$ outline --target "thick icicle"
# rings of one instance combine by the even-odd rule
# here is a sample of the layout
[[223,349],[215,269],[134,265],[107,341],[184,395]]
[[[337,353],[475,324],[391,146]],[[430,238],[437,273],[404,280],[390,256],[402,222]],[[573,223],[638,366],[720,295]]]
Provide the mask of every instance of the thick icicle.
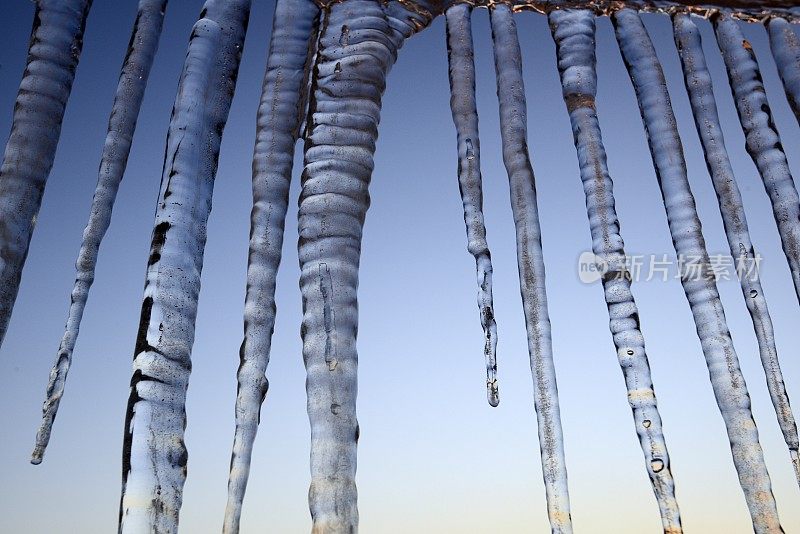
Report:
[[780,17],[773,17],[768,20],[766,24],[769,36],[771,49],[790,105],[799,123],[800,121],[800,39],[788,21]]
[[656,400],[637,307],[631,289],[631,277],[626,265],[626,257],[613,195],[613,184],[609,172],[595,105],[597,82],[595,47],[595,14],[588,10],[556,10],[548,16],[556,48],[564,100],[569,114],[580,167],[581,178],[584,188],[592,238],[592,251],[606,268],[602,281],[609,317],[609,324],[628,391],[628,400],[632,410],[637,434],[644,455],[647,470],[660,511],[664,532],[674,534],[683,532],[668,453]]
[[457,131],[458,163],[458,176],[468,240],[468,251],[475,257],[479,290],[478,295],[478,304],[485,341],[484,353],[486,359],[488,403],[496,407],[499,403],[496,356],[497,336],[497,326],[494,318],[492,288],[492,268],[491,257],[487,242],[482,207],[483,201],[477,107],[475,97],[475,77],[474,54],[471,30],[471,5],[459,4],[449,8],[446,13],[447,38],[451,95],[450,104],[454,123]]
[[800,477],[798,458],[798,434],[779,364],[772,323],[757,268],[749,270],[748,262],[755,262],[755,252],[748,229],[745,211],[727,151],[715,101],[711,76],[707,68],[699,30],[688,14],[675,14],[673,20],[675,40],[683,66],[686,87],[689,95],[697,130],[703,146],[706,161],[717,196],[732,257],[736,259],[737,269],[744,298],[751,317],[759,346],[760,356],[772,402],[785,440],[788,446],[796,471]]
[[[691,309],[709,371],[712,387],[727,430],[733,458],[751,515],[755,532],[760,534],[782,532],[757,430],[750,408],[750,399],[727,324],[707,252],[693,196],[690,189],[683,151],[663,72],[652,43],[638,13],[626,7],[612,16],[620,49],[635,89],[667,215],[670,231],[677,256],[685,262],[692,261],[682,266],[681,282]],[[699,266],[699,273],[690,272],[693,265]]]
[[77,275],[72,292],[69,314],[54,366],[51,371],[44,404],[42,422],[36,437],[36,444],[30,462],[34,464],[41,463],[64,390],[82,317],[94,277],[100,243],[110,224],[113,207],[119,186],[123,177],[142,100],[161,32],[167,0],[140,0],[131,38],[123,65],[109,121],[108,130],[100,163],[99,174],[88,223],[84,231],[82,243],[76,264]]
[[147,270],[139,330],[134,353],[133,373],[124,430],[120,533],[176,532],[188,457],[183,438],[186,421],[185,400],[191,366],[191,354],[207,226],[222,134],[233,97],[250,7],[250,0],[207,0],[192,32],[169,127],[162,179]]
[[504,162],[509,178],[512,210],[516,231],[519,278],[527,330],[530,361],[534,384],[534,401],[537,418],[542,467],[547,497],[548,514],[553,533],[567,534],[572,532],[568,487],[556,378],[552,355],[551,335],[545,285],[545,274],[534,176],[527,146],[527,116],[522,69],[522,61],[516,26],[511,8],[504,4],[494,4],[490,11]]
[[295,144],[303,117],[308,76],[319,19],[319,8],[310,0],[278,0],[275,8],[268,60],[257,118],[257,129],[253,160],[253,208],[251,214],[250,244],[244,317],[244,339],[241,347],[236,406],[236,427],[231,458],[227,503],[223,528],[223,533],[238,533],[242,504],[248,480],[253,445],[259,424],[261,405],[269,388],[265,372],[268,364],[276,311],[275,294],[276,277],[281,258],[285,221],[288,204]]
[[299,253],[303,302],[303,354],[307,372],[308,411],[311,428],[311,483],[309,499],[314,533],[349,533],[357,530],[356,451],[359,429],[356,417],[357,365],[356,341],[357,327],[357,288],[362,230],[369,202],[368,185],[371,178],[382,96],[388,72],[404,39],[430,21],[420,10],[408,11],[399,1],[346,0],[327,7],[320,36],[312,86],[299,211]]
[[26,65],[15,104],[11,130],[0,169],[0,346],[3,342],[18,291],[22,272],[48,176],[52,167],[59,138],[65,107],[70,94],[83,43],[83,33],[92,0],[37,0]]
[[713,19],[719,47],[726,65],[732,91],[746,140],[746,148],[759,171],[766,191],[770,199],[786,257],[788,261],[798,298],[800,301],[800,201],[777,130],[774,124],[755,54],[749,42],[744,37],[736,20],[724,13],[718,13]]

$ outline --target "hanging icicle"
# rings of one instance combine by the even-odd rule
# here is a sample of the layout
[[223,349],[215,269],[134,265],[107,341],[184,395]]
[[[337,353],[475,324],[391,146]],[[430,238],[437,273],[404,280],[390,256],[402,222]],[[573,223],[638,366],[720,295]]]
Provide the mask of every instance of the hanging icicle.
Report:
[[256,140],[253,159],[253,193],[244,326],[244,340],[241,347],[236,406],[236,428],[231,458],[227,503],[223,528],[225,534],[238,534],[242,505],[248,479],[253,446],[259,424],[261,407],[268,389],[268,382],[265,373],[269,360],[276,313],[275,294],[276,277],[281,258],[285,221],[288,204],[295,145],[305,110],[306,93],[321,10],[310,0],[278,0],[275,7],[268,60],[258,112]]
[[548,514],[553,533],[567,534],[572,532],[568,487],[556,378],[552,355],[551,336],[545,285],[545,274],[534,176],[527,147],[527,116],[520,47],[512,9],[506,4],[494,4],[490,11],[497,84],[504,163],[509,177],[512,210],[516,229],[519,277],[528,337],[529,356],[534,385],[534,401],[537,417],[542,466],[547,498]]
[[592,238],[592,251],[607,269],[602,278],[605,299],[609,314],[609,324],[625,380],[638,438],[645,458],[647,470],[659,508],[665,533],[674,534],[682,532],[680,516],[661,419],[658,409],[637,308],[631,289],[631,276],[627,268],[625,251],[615,206],[612,181],[609,172],[595,105],[597,82],[595,47],[595,14],[588,10],[558,10],[550,13],[549,20],[557,51],[558,67],[561,77],[563,95],[570,118],[584,188]]
[[800,464],[798,460],[798,436],[796,424],[790,405],[779,364],[772,323],[757,267],[755,251],[750,236],[743,204],[726,148],[713,91],[712,78],[707,68],[699,30],[688,14],[675,14],[673,18],[675,40],[683,66],[686,87],[688,92],[697,130],[702,143],[706,161],[717,196],[732,257],[736,259],[736,265],[743,295],[752,320],[772,402],[797,475],[800,481]]
[[303,302],[302,338],[307,377],[308,412],[311,426],[311,483],[309,501],[315,533],[354,533],[358,527],[357,494],[355,482],[356,452],[359,430],[356,417],[357,367],[356,338],[358,321],[357,289],[362,230],[369,202],[368,186],[371,178],[382,98],[387,75],[405,38],[428,24],[431,20],[422,9],[409,10],[398,1],[346,0],[327,7],[320,35],[312,85],[299,212],[299,253]]
[[491,257],[487,242],[482,207],[483,201],[477,107],[475,97],[475,69],[470,17],[473,8],[467,4],[459,4],[449,8],[446,13],[447,39],[451,95],[450,104],[454,123],[457,131],[458,160],[458,176],[468,240],[468,251],[475,257],[477,272],[478,290],[478,305],[485,338],[484,354],[486,359],[487,381],[487,396],[489,404],[496,407],[499,403],[496,354],[497,338],[497,329],[494,313],[492,290],[492,268]]
[[124,431],[120,533],[176,532],[188,457],[183,438],[186,423],[185,400],[191,366],[191,354],[207,226],[221,140],[234,92],[250,8],[250,0],[207,0],[192,32],[169,127],[163,173],[147,270],[139,330],[134,353],[133,372]]
[[18,292],[22,272],[45,187],[54,160],[66,104],[70,94],[83,43],[83,34],[92,0],[37,0],[26,65],[15,104],[11,130],[0,169],[0,347],[3,341]]
[[100,244],[110,224],[114,202],[125,171],[140,108],[161,32],[167,0],[140,0],[131,38],[123,65],[109,121],[108,130],[102,154],[97,185],[95,191],[88,223],[84,231],[82,243],[76,264],[76,278],[72,292],[69,314],[54,366],[51,371],[44,404],[42,422],[36,437],[36,443],[30,462],[37,465],[42,461],[63,392],[89,291],[93,282]]
[[774,215],[782,241],[783,249],[787,258],[798,298],[800,301],[800,200],[784,153],[779,134],[774,124],[754,52],[749,42],[744,37],[736,20],[725,13],[718,13],[713,19],[719,47],[726,65],[732,91],[746,140],[746,148],[758,169],[772,205]]
[[800,39],[786,19],[777,16],[769,19],[766,24],[769,36],[772,53],[780,75],[791,108],[800,124]]
[[625,7],[612,15],[620,50],[635,89],[659,185],[662,193],[673,243],[681,265],[681,282],[692,312],[709,372],[714,393],[726,426],[734,462],[756,532],[760,534],[782,532],[757,430],[750,408],[750,399],[727,324],[707,252],[693,196],[689,185],[683,151],[663,72],[648,34],[637,12]]

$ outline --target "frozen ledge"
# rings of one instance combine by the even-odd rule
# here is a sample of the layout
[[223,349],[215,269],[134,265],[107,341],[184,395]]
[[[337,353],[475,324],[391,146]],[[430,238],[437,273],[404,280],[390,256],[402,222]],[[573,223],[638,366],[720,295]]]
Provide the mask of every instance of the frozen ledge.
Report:
[[[515,11],[532,11],[545,14],[555,9],[576,8],[592,9],[602,16],[624,7],[634,8],[640,11],[661,13],[688,12],[704,17],[721,10],[729,11],[734,17],[750,22],[763,22],[772,17],[782,17],[793,23],[800,23],[800,7],[796,0],[733,0],[710,2],[699,0],[671,1],[665,0],[491,0],[390,0],[402,5],[407,9],[432,20],[454,4],[466,3],[478,7],[489,7],[494,4],[503,3],[512,5]],[[344,0],[314,0],[322,7]]]

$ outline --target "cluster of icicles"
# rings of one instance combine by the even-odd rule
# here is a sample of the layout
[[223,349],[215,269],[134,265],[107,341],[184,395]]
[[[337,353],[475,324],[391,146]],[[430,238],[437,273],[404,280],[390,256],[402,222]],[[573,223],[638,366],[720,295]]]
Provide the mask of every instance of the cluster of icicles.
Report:
[[[269,55],[258,114],[253,166],[253,197],[244,327],[235,411],[236,422],[224,532],[237,533],[260,410],[269,385],[265,376],[275,318],[275,280],[280,260],[296,140],[306,140],[299,213],[299,251],[303,305],[302,336],[312,437],[310,505],[314,532],[341,533],[357,531],[356,452],[357,288],[361,241],[386,76],[404,42],[442,11],[446,16],[452,114],[457,133],[458,176],[470,253],[476,262],[480,319],[484,331],[488,402],[499,404],[491,259],[484,227],[470,4],[376,0],[345,0],[321,6],[311,0],[277,0]],[[176,532],[187,466],[185,405],[206,232],[221,138],[235,88],[251,0],[208,0],[193,28],[169,128],[125,421],[120,532]],[[636,91],[676,253],[702,257],[703,277],[682,279],[709,370],[712,387],[728,433],[733,459],[756,533],[782,532],[748,395],[709,262],[663,72],[638,11],[620,4],[610,12],[621,52]],[[575,5],[547,12],[583,183],[594,253],[609,267],[602,280],[610,327],[645,463],[666,533],[683,532],[674,483],[631,283],[596,109],[595,10]],[[0,174],[0,342],[5,334],[81,50],[82,37],[91,0],[38,0],[28,59]],[[535,183],[526,140],[526,106],[514,5],[490,3],[504,163],[509,180],[548,512],[553,533],[572,532],[560,414],[552,351]],[[141,0],[108,126],[92,209],[76,265],[77,271],[66,328],[51,375],[32,462],[41,463],[64,388],[98,255],[125,168],[150,68],[158,46],[167,0]],[[795,286],[800,296],[800,201],[770,112],[755,55],[730,11],[709,9],[750,153],[769,196]],[[726,149],[698,28],[688,10],[670,9],[693,113],[734,259],[755,257],[742,202]],[[741,288],[754,325],[771,398],[799,480],[798,434],[782,378],[767,304],[758,277],[741,276]],[[764,12],[772,50],[791,106],[800,121],[800,40],[787,19]]]

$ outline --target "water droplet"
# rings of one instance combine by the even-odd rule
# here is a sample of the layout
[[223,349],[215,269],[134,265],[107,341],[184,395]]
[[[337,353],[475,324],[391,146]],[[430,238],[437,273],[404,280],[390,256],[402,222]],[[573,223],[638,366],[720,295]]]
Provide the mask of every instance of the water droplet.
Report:
[[335,415],[337,415],[340,413],[341,407],[340,405],[336,403],[332,403],[330,406],[331,413]]
[[644,428],[650,428],[651,424],[651,421],[648,419],[644,419],[646,420],[643,420],[642,424]]
[[634,350],[629,348],[626,352],[630,356],[634,355]]
[[340,73],[342,72],[342,68],[340,62],[337,62],[335,66],[334,72],[336,73]]
[[663,460],[656,458],[654,458],[651,462],[651,466],[652,470],[654,473],[658,473],[664,469],[664,464]]
[[466,139],[466,155],[468,159],[472,160],[475,156],[473,146],[471,139],[467,138],[469,139]]
[[758,293],[756,290],[751,290],[750,293],[750,297],[753,298],[757,297]]

